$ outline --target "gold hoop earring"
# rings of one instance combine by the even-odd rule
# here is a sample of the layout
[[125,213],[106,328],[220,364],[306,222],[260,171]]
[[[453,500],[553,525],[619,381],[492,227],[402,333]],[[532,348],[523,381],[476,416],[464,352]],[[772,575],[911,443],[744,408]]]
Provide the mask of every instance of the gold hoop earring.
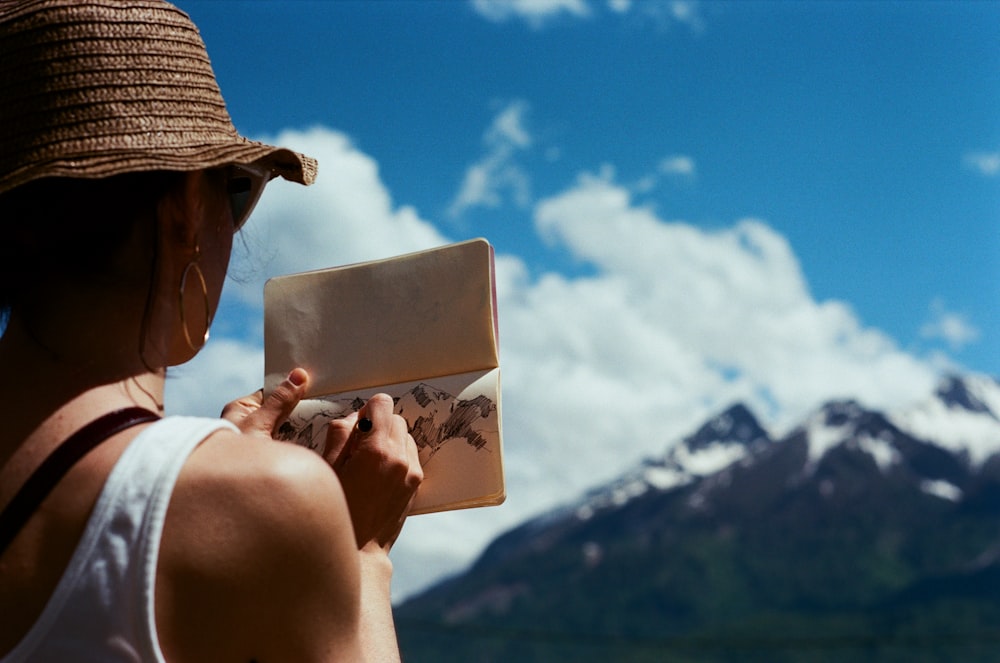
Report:
[[[181,325],[185,340],[190,349],[195,352],[199,351],[208,340],[211,321],[211,313],[206,281],[198,263],[199,253],[196,248],[195,258],[185,267],[180,281],[179,298]],[[205,308],[205,330],[200,345],[195,345],[189,331],[185,313],[185,296],[187,280],[192,271],[194,272],[201,290]]]

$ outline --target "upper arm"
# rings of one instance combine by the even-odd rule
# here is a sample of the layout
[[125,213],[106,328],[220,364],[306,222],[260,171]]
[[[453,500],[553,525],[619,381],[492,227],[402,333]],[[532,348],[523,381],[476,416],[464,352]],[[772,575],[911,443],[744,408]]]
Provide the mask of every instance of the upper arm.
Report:
[[296,446],[221,434],[208,439],[192,455],[181,474],[166,516],[156,583],[156,622],[162,650],[169,661],[305,661],[349,660],[359,658],[360,578],[358,553],[346,503],[336,475],[316,454]]

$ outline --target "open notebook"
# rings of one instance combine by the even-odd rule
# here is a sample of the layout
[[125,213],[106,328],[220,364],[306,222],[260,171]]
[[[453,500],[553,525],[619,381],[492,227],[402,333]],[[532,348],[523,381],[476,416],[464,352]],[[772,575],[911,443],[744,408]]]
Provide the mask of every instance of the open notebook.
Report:
[[265,392],[272,390],[295,366],[305,368],[312,377],[310,391],[282,428],[281,437],[323,452],[327,421],[358,409],[370,395],[382,392],[394,397],[396,413],[404,417],[417,444],[425,478],[417,494],[410,514],[500,504],[505,498],[502,450],[498,334],[493,249],[485,239],[477,239],[397,257],[272,278],[265,285]]

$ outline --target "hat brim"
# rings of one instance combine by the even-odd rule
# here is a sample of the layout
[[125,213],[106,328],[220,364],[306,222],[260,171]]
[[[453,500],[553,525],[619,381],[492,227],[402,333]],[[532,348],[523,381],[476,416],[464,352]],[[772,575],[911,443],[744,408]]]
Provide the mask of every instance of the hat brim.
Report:
[[123,150],[113,150],[98,154],[91,154],[32,163],[7,175],[0,183],[0,194],[34,180],[46,177],[63,177],[97,179],[132,172],[163,170],[170,171],[189,171],[233,165],[259,164],[270,170],[274,176],[305,185],[313,184],[317,173],[317,160],[291,150],[242,138],[232,143],[186,147],[169,153]]

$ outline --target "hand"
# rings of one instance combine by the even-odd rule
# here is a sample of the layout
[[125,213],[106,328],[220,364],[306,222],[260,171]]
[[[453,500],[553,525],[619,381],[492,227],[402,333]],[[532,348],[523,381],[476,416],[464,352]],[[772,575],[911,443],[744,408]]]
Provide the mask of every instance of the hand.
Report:
[[[376,547],[387,553],[398,536],[415,493],[423,478],[423,473],[414,441],[403,418],[393,413],[393,401],[387,394],[376,394],[356,413],[330,422],[324,456],[339,476],[348,504],[359,550]],[[359,425],[366,421],[371,424]]]
[[291,412],[306,393],[309,381],[308,373],[303,368],[296,368],[283,380],[265,400],[263,396],[263,389],[229,403],[224,407],[221,416],[233,423],[245,434],[267,437],[273,439],[278,429],[286,420]]

